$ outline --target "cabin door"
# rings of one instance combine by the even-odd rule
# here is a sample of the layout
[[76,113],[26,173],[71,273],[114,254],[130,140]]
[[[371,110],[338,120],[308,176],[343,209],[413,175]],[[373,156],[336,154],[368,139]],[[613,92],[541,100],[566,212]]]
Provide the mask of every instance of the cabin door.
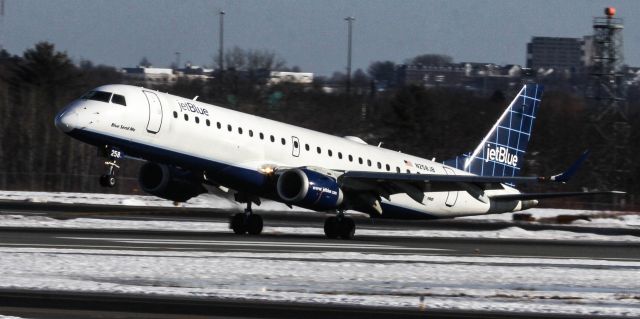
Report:
[[143,91],[147,99],[149,108],[149,117],[147,127],[147,132],[155,134],[159,132],[162,122],[162,106],[160,101],[158,97],[155,93],[147,91]]

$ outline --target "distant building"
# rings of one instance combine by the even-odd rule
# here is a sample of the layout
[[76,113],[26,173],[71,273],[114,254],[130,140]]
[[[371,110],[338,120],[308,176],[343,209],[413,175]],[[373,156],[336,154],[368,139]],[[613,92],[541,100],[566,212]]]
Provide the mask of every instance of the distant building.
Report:
[[565,73],[572,75],[584,73],[586,68],[590,64],[591,48],[591,44],[590,37],[580,38],[540,37],[533,37],[531,41],[527,45],[527,67],[537,72],[546,72]]
[[397,68],[396,73],[396,81],[399,86],[412,85],[417,85],[427,87],[437,87],[460,88],[473,91],[481,92],[485,94],[493,92],[497,90],[503,90],[520,83],[522,72],[522,67],[518,65],[510,65],[502,66],[490,63],[462,62],[435,66],[413,65],[402,65]]
[[305,72],[291,72],[275,71],[271,71],[269,79],[267,83],[270,85],[285,83],[307,84],[309,85],[313,83],[313,78],[314,74]]
[[159,68],[139,66],[131,68],[123,68],[122,71],[123,72],[125,81],[131,84],[146,86],[157,84],[169,84],[173,83],[179,79],[187,79],[191,80],[198,79],[205,80],[213,77],[213,69],[208,69],[201,67],[188,64],[182,69]]

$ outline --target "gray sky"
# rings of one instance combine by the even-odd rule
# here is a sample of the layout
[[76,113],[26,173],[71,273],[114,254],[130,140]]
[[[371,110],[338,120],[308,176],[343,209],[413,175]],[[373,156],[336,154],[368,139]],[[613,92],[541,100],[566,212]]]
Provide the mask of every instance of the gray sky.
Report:
[[532,36],[580,37],[592,33],[591,23],[594,16],[602,16],[604,6],[613,5],[624,20],[625,60],[630,65],[640,67],[640,2],[636,0],[583,0],[523,0],[413,1],[349,0],[253,0],[233,1],[191,0],[178,1],[160,0],[5,0],[5,15],[0,28],[0,40],[4,48],[17,55],[41,40],[49,41],[76,60],[87,59],[96,63],[122,67],[136,65],[144,55],[157,67],[169,66],[175,59],[175,52],[182,52],[181,62],[212,66],[218,47],[218,9],[225,9],[225,47],[239,46],[248,49],[269,49],[284,58],[289,66],[298,65],[305,71],[328,75],[335,71],[344,71],[346,65],[347,27],[344,17],[354,16],[353,65],[366,70],[371,61],[390,60],[398,62],[422,53],[438,53],[450,55],[456,61],[491,62],[501,64],[525,64],[526,44]]

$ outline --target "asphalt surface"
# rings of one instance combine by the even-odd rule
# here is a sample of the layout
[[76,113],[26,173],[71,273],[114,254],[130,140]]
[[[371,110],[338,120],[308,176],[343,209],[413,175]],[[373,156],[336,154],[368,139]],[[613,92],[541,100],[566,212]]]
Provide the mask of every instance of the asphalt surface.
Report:
[[629,243],[578,241],[508,239],[384,237],[368,236],[359,236],[350,241],[338,240],[330,240],[321,235],[276,234],[253,236],[240,236],[227,232],[210,232],[137,231],[31,228],[0,228],[0,247],[21,247],[86,249],[135,250],[193,251],[226,252],[238,251],[249,252],[286,252],[290,253],[317,252],[349,252],[395,254],[430,255],[538,257],[577,258],[640,261],[640,243]]
[[[70,229],[10,227],[0,227],[0,247],[86,249],[231,252],[333,252],[337,251],[388,254],[475,256],[497,256],[600,259],[640,261],[640,243],[514,239],[443,238],[388,237],[384,236],[358,236],[353,241],[330,240],[321,235],[289,234],[268,234],[257,236],[237,236],[228,231],[222,232],[142,231],[95,229]],[[544,314],[489,312],[457,310],[409,309],[247,301],[169,297],[165,296],[132,296],[128,295],[5,290],[0,292],[0,314],[23,316],[31,318],[301,318],[352,318],[356,317],[379,318],[421,317],[436,318],[579,318],[579,316]],[[8,207],[0,202],[0,214],[42,215],[63,219],[81,217],[130,219],[225,221],[231,212],[200,209],[152,208],[134,208],[62,205],[47,209],[50,204],[24,205],[12,204]],[[507,222],[503,226],[488,223],[468,221],[417,222],[411,221],[371,221],[365,218],[356,218],[357,227],[372,229],[417,229],[490,230],[513,226]],[[266,225],[285,226],[321,227],[324,216],[320,214],[298,214],[271,212],[263,214]],[[556,229],[556,225],[549,225],[549,229]]]

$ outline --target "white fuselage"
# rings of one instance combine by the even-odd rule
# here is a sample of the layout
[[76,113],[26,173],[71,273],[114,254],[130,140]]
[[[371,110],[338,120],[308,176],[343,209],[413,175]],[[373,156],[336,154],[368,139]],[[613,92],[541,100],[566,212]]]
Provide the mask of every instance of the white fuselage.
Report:
[[[467,175],[470,174],[429,160],[366,144],[356,138],[344,138],[306,129],[164,93],[126,85],[109,85],[96,89],[126,96],[126,106],[107,102],[83,99],[74,101],[58,116],[56,125],[68,133],[92,135],[82,140],[98,145],[103,137],[114,141],[112,146],[123,147],[120,143],[128,144],[128,148],[137,148],[132,156],[153,160],[151,153],[166,151],[168,155],[161,160],[171,164],[173,157],[196,158],[234,168],[260,172],[265,166],[276,167],[291,167],[314,166],[336,171],[362,171],[427,174],[449,174]],[[431,218],[441,218],[520,210],[522,205],[518,202],[505,209],[477,199],[465,191],[425,193],[424,201],[419,203],[404,194],[392,195],[389,200],[383,200],[386,207],[398,207]],[[514,188],[504,185],[502,189],[486,190],[487,195],[519,193]],[[176,158],[175,164],[188,165]]]

